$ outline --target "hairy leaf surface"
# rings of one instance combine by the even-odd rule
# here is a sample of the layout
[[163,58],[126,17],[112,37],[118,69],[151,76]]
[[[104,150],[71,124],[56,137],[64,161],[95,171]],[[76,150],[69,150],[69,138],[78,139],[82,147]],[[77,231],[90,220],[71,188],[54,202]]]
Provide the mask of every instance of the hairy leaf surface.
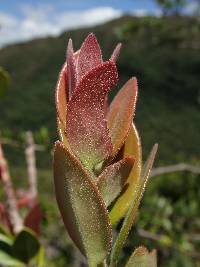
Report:
[[67,86],[66,87],[67,83],[67,66],[66,62],[63,66],[59,75],[59,78],[56,87],[56,107],[59,120],[62,124],[65,129],[66,123],[66,119],[67,101],[68,97]]
[[134,159],[130,156],[126,157],[120,161],[111,165],[104,170],[102,174],[98,177],[97,184],[97,185],[102,196],[107,206],[109,206],[121,192],[134,164]]
[[111,56],[110,60],[114,62],[116,62],[119,56],[122,44],[120,43],[118,44],[117,45],[114,50]]
[[90,33],[88,36],[85,40],[80,50],[79,56],[77,62],[77,70],[78,76],[77,74],[78,79],[78,83],[82,78],[82,77],[88,73],[91,70],[102,63],[102,56],[100,47],[96,38],[94,34]]
[[99,193],[97,188],[85,170],[77,159],[66,149],[62,143],[57,142],[55,146],[54,159],[54,177],[56,198],[66,227],[72,239],[83,254],[87,256],[90,266],[96,266],[95,264],[101,263],[106,256],[110,249],[111,243],[111,238],[112,234],[107,212],[105,205]]
[[112,144],[106,122],[103,108],[106,96],[111,87],[115,85],[117,81],[117,74],[116,65],[112,62],[108,61],[94,69],[85,76],[78,85],[68,104],[67,115],[67,138],[71,148],[75,154],[76,154],[87,169],[91,171],[96,164],[102,161],[110,155],[112,151]]
[[68,43],[67,52],[67,76],[68,90],[69,98],[70,98],[74,90],[75,90],[77,78],[76,71],[76,65],[74,53],[73,48],[72,40],[70,39]]
[[113,151],[112,153],[113,157],[115,156],[120,149],[124,143],[126,139],[130,129],[134,114],[135,110],[136,103],[137,97],[137,81],[134,77],[126,83],[118,93],[112,102],[107,116],[109,132],[110,132],[111,138],[113,145]]
[[135,249],[135,250],[128,261],[128,263],[124,266],[127,267],[157,267],[157,259],[156,252],[154,249],[152,252],[148,252],[148,250],[144,247],[139,247]]

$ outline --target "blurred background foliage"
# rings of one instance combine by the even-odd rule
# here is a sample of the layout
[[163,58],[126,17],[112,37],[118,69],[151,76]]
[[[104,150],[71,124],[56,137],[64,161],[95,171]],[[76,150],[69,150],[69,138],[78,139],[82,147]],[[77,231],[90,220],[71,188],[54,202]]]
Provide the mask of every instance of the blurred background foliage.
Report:
[[[94,32],[98,38],[103,51],[104,60],[109,58],[112,50],[117,42],[122,42],[123,46],[118,63],[120,78],[119,87],[131,76],[136,76],[139,81],[139,99],[137,107],[135,121],[141,135],[144,151],[143,156],[144,160],[153,142],[159,142],[159,151],[156,162],[156,166],[160,166],[182,162],[200,165],[200,80],[199,76],[200,64],[200,21],[198,16],[180,16],[183,1],[177,1],[178,5],[171,5],[173,1],[159,1],[163,8],[163,17],[148,16],[144,17],[137,17],[125,16],[100,26],[85,29],[69,31],[55,38],[44,38],[6,47],[0,50],[0,64],[11,74],[12,82],[9,89],[0,101],[0,121],[1,137],[17,141],[21,146],[13,147],[5,144],[4,149],[11,168],[11,173],[15,183],[19,186],[24,187],[26,182],[26,171],[23,148],[23,133],[27,130],[33,130],[36,143],[45,145],[45,151],[37,152],[37,165],[39,169],[39,185],[40,197],[43,211],[42,234],[42,240],[46,248],[46,253],[49,260],[48,266],[72,266],[74,249],[65,232],[64,227],[59,215],[54,196],[51,163],[51,150],[53,142],[57,139],[54,100],[54,90],[60,68],[64,61],[64,55],[68,38],[72,37],[77,50],[88,32]],[[130,235],[128,243],[124,250],[124,260],[131,254],[133,247],[143,244],[150,248],[158,249],[159,267],[200,267],[200,198],[199,175],[185,172],[181,173],[177,172],[152,178],[144,197],[136,225]],[[116,94],[117,89],[113,89],[110,99]],[[0,190],[0,197],[3,198],[3,194]],[[5,72],[0,69],[0,74]]]
[[10,77],[7,71],[5,71],[1,66],[0,69],[0,98],[4,96],[5,95],[10,83]]

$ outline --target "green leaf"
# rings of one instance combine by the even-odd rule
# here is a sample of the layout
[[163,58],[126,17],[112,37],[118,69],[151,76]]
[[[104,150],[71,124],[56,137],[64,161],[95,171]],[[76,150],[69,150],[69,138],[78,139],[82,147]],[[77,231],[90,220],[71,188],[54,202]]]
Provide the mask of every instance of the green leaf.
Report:
[[139,206],[141,200],[150,174],[153,164],[157,150],[158,145],[156,143],[153,148],[142,170],[141,176],[140,180],[136,189],[136,194],[135,194],[130,207],[127,213],[125,218],[121,229],[113,248],[111,254],[111,266],[116,266],[117,262],[118,262],[120,253],[125,242],[129,232],[134,223]]
[[9,244],[7,245],[12,245],[13,244],[13,240],[8,236],[0,233],[0,242],[3,242]]
[[136,128],[134,124],[132,124],[130,131],[125,143],[124,148],[124,153],[123,157],[128,156],[133,156],[135,161],[134,162],[134,166],[127,180],[127,183],[128,187],[127,187],[125,192],[119,197],[114,205],[111,210],[109,214],[110,219],[112,224],[116,224],[122,217],[124,217],[130,206],[133,198],[135,194],[136,188],[141,175],[142,155],[141,144],[139,136]]
[[6,229],[1,225],[0,226],[0,241],[6,242],[7,244],[11,245],[13,244],[14,236]]
[[4,94],[5,94],[10,82],[10,77],[7,71],[5,71],[1,66],[0,68],[0,97],[4,96]]
[[36,236],[31,230],[24,228],[17,236],[14,242],[13,247],[13,254],[16,258],[25,263],[28,263],[32,258],[36,256],[36,255],[39,251],[40,247],[40,244]]
[[72,239],[80,250],[87,258],[90,266],[95,266],[104,260],[110,250],[112,232],[106,208],[97,188],[92,179],[74,155],[60,142],[56,142],[54,154],[54,178],[56,198],[66,227]]
[[45,267],[45,252],[43,247],[41,247],[37,256],[36,263],[37,261],[37,267]]
[[123,159],[107,167],[98,178],[97,183],[97,185],[107,207],[108,206],[109,206],[121,192],[130,173],[134,163],[134,159],[130,156],[128,156]]
[[5,235],[9,235],[10,237],[10,235],[7,229],[4,229],[6,228],[2,225],[0,225],[0,233]]
[[7,266],[16,267],[20,267],[24,266],[24,264],[16,259],[10,255],[2,251],[0,251],[0,265]]
[[147,249],[144,247],[138,247],[133,253],[128,261],[128,263],[124,266],[127,267],[157,267],[157,257],[156,252],[154,249],[153,251],[149,253]]
[[6,253],[10,254],[12,250],[13,240],[13,236],[0,226],[0,251],[2,251]]

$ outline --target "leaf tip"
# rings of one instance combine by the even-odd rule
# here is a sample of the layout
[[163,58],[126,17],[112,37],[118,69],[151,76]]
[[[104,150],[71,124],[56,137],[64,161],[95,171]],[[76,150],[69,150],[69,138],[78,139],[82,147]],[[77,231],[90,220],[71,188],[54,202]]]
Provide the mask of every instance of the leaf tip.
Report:
[[119,56],[122,45],[122,43],[118,43],[113,52],[110,59],[111,61],[116,62]]
[[90,32],[86,38],[83,44],[83,45],[87,44],[91,44],[95,43],[98,44],[97,38],[96,37],[94,33],[92,32]]

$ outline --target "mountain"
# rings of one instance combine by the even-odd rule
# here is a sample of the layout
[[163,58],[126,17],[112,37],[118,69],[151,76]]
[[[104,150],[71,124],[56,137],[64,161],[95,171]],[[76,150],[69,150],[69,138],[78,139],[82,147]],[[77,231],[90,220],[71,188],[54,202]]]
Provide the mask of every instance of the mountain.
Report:
[[[198,160],[200,156],[200,105],[200,81],[199,77],[200,63],[200,22],[198,18],[180,17],[168,17],[164,18],[148,17],[140,18],[125,16],[121,18],[99,26],[65,32],[56,38],[51,37],[38,39],[23,43],[8,46],[0,50],[0,64],[11,74],[12,84],[6,96],[0,100],[0,128],[2,132],[10,131],[13,138],[20,132],[26,130],[38,131],[43,126],[48,128],[52,140],[56,138],[55,110],[54,101],[54,91],[59,71],[65,59],[66,44],[69,37],[73,39],[75,49],[79,48],[82,42],[89,32],[95,32],[102,48],[104,59],[109,57],[117,42],[123,43],[120,57],[118,61],[120,80],[118,88],[131,76],[136,76],[139,81],[139,99],[136,114],[136,123],[141,133],[145,154],[155,142],[159,142],[159,162],[192,161]],[[118,90],[114,89],[111,98]]]

